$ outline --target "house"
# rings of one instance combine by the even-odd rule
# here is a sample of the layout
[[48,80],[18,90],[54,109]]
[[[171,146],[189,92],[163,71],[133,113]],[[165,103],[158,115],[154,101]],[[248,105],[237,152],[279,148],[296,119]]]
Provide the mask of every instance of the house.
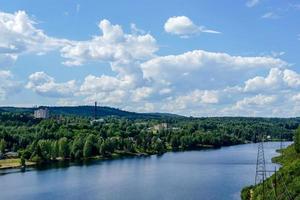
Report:
[[102,118],[98,119],[95,119],[90,121],[91,126],[92,125],[104,123],[106,121]]
[[159,123],[161,124],[154,125],[152,129],[155,131],[157,131],[157,132],[162,130],[166,130],[168,128],[168,124],[166,123]]

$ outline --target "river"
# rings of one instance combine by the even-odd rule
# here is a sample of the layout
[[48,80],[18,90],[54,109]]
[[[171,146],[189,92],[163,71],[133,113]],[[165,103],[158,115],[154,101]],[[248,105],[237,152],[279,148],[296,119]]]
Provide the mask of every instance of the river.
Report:
[[[31,170],[24,173],[12,171],[2,171],[0,177],[0,200],[7,200],[99,200],[161,200],[229,200],[240,199],[240,191],[243,187],[254,183],[257,151],[257,144],[246,144],[209,150],[178,152],[170,152],[166,153],[161,156],[136,157],[113,160],[99,161],[93,161],[88,164],[82,165],[73,165],[69,167],[56,167],[40,170]],[[267,169],[273,169],[276,165],[271,163],[271,158],[278,154],[274,151],[279,148],[280,143],[276,142],[270,142],[264,144]]]

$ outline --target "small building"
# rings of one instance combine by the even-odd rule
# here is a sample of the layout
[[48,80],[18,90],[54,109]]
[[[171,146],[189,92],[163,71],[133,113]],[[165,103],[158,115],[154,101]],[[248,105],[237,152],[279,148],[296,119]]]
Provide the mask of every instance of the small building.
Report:
[[34,117],[38,119],[45,119],[49,118],[49,110],[46,108],[41,108],[34,111]]
[[95,119],[90,121],[90,124],[93,125],[104,123],[105,123],[105,120],[102,118],[98,119]]
[[168,128],[168,124],[166,123],[161,123],[153,126],[153,130],[156,131],[166,130]]

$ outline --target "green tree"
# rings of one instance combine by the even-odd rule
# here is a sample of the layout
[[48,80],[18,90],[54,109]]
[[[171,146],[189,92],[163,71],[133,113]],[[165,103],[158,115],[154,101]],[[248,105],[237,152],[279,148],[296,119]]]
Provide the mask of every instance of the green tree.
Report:
[[113,151],[114,151],[113,144],[110,139],[107,139],[101,143],[100,150],[100,154],[102,154],[104,156],[110,156]]
[[163,154],[165,151],[165,146],[163,141],[159,138],[158,137],[154,143],[153,147],[155,151],[159,154]]
[[96,140],[95,136],[91,134],[87,137],[87,138],[84,145],[83,152],[83,156],[86,158],[90,157],[96,152],[92,151],[95,150],[97,140],[96,142]]
[[58,143],[59,149],[59,156],[63,158],[64,159],[68,157],[69,155],[69,146],[68,141],[66,137],[62,137],[64,138],[59,139]]
[[178,149],[180,144],[180,140],[178,136],[179,135],[174,135],[176,136],[172,136],[171,141],[171,145],[173,149]]
[[295,134],[294,139],[294,143],[295,149],[297,153],[300,153],[300,126],[299,126],[296,131]]
[[0,142],[0,152],[4,153],[6,148],[6,142],[3,138]]
[[79,136],[75,138],[72,144],[71,150],[71,154],[72,158],[78,160],[82,159],[83,155],[83,151],[84,143],[82,138],[83,137],[79,135]]
[[59,156],[59,148],[58,141],[53,141],[51,145],[51,155],[52,159],[56,160],[55,159]]

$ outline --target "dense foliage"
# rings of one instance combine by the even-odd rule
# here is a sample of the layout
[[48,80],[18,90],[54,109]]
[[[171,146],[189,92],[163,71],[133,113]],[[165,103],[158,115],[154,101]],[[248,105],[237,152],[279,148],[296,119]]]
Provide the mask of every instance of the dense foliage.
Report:
[[258,200],[263,199],[268,200],[281,199],[286,200],[291,199],[296,200],[300,200],[300,151],[299,153],[300,145],[299,141],[300,133],[300,126],[295,133],[294,144],[285,149],[281,151],[281,155],[278,157],[274,157],[273,161],[282,165],[282,166],[278,172],[267,179],[264,184],[260,184],[256,186],[250,186],[243,189],[241,194],[242,200]]
[[[273,139],[278,139],[283,136],[286,140],[291,139],[295,128],[299,125],[299,119],[295,118],[289,119],[244,118],[196,118],[170,117],[156,119],[151,118],[133,119],[114,117],[105,117],[105,122],[91,124],[88,117],[71,116],[55,117],[45,120],[34,119],[31,114],[25,114],[4,112],[0,114],[0,151],[19,151],[21,156],[26,159],[40,163],[60,159],[67,159],[78,160],[97,156],[104,157],[110,157],[116,155],[123,155],[152,154],[156,153],[161,154],[169,150],[182,150],[211,147],[218,147],[256,141],[256,136],[263,132],[268,135]],[[169,127],[156,130],[154,126],[163,123],[167,123]]]

